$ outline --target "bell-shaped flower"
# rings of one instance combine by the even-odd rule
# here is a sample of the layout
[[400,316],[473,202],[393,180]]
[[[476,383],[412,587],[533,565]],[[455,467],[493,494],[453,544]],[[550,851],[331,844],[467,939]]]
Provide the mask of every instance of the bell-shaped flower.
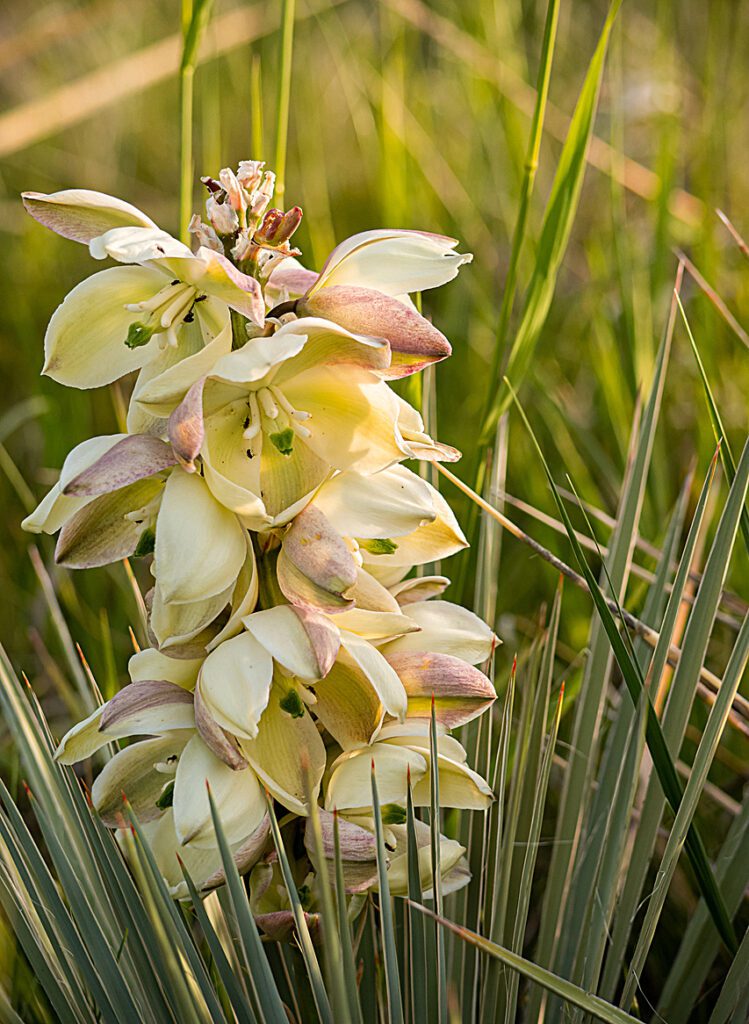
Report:
[[[361,474],[375,473],[408,457],[419,457],[427,446],[419,436],[412,446],[401,431],[401,420],[407,420],[409,437],[416,413],[398,399],[376,373],[390,361],[388,344],[380,340],[357,336],[327,321],[309,318],[284,324],[272,336],[255,338],[215,363],[203,386],[204,440],[201,450],[206,481],[219,501],[242,517],[248,527],[261,531],[288,522],[307,502],[319,485],[336,470],[356,469]],[[155,415],[163,415],[176,405],[193,382],[176,367],[167,380],[156,378],[139,394],[139,403]]]
[[325,747],[306,705],[311,701],[305,685],[324,674],[336,652],[336,638],[323,621],[307,621],[287,605],[252,614],[244,619],[246,631],[220,644],[210,653],[201,667],[195,691],[196,725],[207,746],[232,770],[249,763],[267,788],[283,804],[299,814],[306,814],[308,785],[315,796],[325,765]]
[[206,372],[220,355],[231,350],[230,308],[259,324],[264,320],[265,308],[259,282],[241,272],[222,254],[202,245],[196,253],[160,229],[140,210],[111,196],[87,190],[67,190],[51,194],[23,193],[24,206],[33,217],[62,236],[87,244],[94,259],[112,258],[122,265],[95,274],[74,288],[52,316],[46,333],[44,373],[63,384],[86,389],[107,384],[132,371],[144,369],[140,383],[178,361],[187,358],[195,370],[195,378]]
[[[404,821],[409,779],[412,789],[414,807],[430,805],[430,723],[408,718],[402,723],[388,723],[382,727],[375,742],[368,746],[343,752],[331,765],[325,789],[324,805],[327,810],[337,810],[356,822],[365,826],[371,821],[371,774],[373,763],[380,800],[383,806],[398,808],[393,820]],[[482,777],[467,766],[465,751],[456,739],[446,734],[440,726],[437,741],[437,766],[441,807],[467,809],[486,809],[493,800],[492,790]]]
[[[449,557],[467,546],[467,542],[448,504],[436,489],[404,466],[396,465],[371,476],[351,471],[336,475],[320,487],[311,504],[298,515],[282,538],[277,567],[278,582],[283,594],[293,603],[308,604],[330,611],[356,608],[359,614],[346,614],[346,619],[360,618],[377,581],[386,586],[399,581],[415,566]],[[375,578],[365,586],[362,571]]]
[[381,228],[357,234],[337,246],[328,257],[319,276],[305,279],[298,266],[280,264],[269,282],[275,288],[285,288],[289,295],[306,282],[305,292],[292,303],[297,315],[324,317],[356,333],[383,338],[389,342],[393,353],[392,361],[383,374],[390,377],[406,376],[450,355],[451,347],[446,337],[418,312],[407,294],[439,286],[454,278],[461,265],[470,261],[473,256],[455,252],[456,239],[425,232]]
[[104,565],[128,557],[154,553],[153,574],[156,582],[151,600],[150,628],[158,645],[176,647],[197,636],[229,608],[228,616],[205,642],[218,641],[241,630],[241,617],[252,611],[258,594],[254,554],[248,534],[239,519],[215,499],[201,476],[194,472],[195,439],[189,420],[174,418],[170,425],[170,443],[149,435],[119,435],[92,439],[75,448],[66,459],[59,481],[22,525],[33,532],[60,532],[55,556],[58,563],[70,568],[86,568]]

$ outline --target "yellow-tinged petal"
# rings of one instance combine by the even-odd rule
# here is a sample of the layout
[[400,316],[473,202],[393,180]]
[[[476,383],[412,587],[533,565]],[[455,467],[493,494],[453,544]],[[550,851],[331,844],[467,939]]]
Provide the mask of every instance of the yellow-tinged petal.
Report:
[[190,659],[172,658],[153,648],[146,648],[129,657],[128,666],[128,671],[130,678],[133,682],[140,680],[168,680],[190,691],[194,688],[203,659]]
[[311,612],[301,612],[290,605],[281,605],[254,613],[244,618],[244,626],[290,674],[308,682],[314,682],[325,675],[336,655],[340,643],[336,627],[322,615],[312,618]]
[[273,663],[271,655],[262,644],[249,633],[245,633],[224,642],[209,654],[202,667],[198,682],[205,705],[221,727],[234,734],[250,739],[256,736],[261,717],[268,704],[273,674]]
[[321,487],[315,497],[315,506],[320,509],[342,536],[371,539],[399,538],[409,534],[425,524],[434,520],[436,515],[431,487],[416,474],[397,464],[375,474],[365,475],[351,470],[338,474]]
[[233,845],[248,836],[261,824],[266,812],[265,799],[255,774],[249,769],[235,771],[227,766],[211,752],[198,735],[191,739],[180,756],[175,781],[173,807],[175,831],[182,845],[214,846],[216,842],[208,795],[209,786],[228,842]]
[[469,610],[447,601],[419,601],[408,604],[407,615],[420,627],[420,631],[389,642],[382,650],[386,655],[419,652],[427,652],[453,656],[474,665],[486,662],[499,642],[495,634],[485,622]]
[[349,658],[353,661],[369,680],[388,714],[395,718],[403,719],[407,709],[407,695],[404,687],[397,674],[377,648],[359,637],[344,630],[341,633],[341,644]]
[[370,747],[343,754],[333,764],[325,796],[325,809],[344,811],[370,808],[372,803],[371,776],[373,761],[376,775],[378,794],[381,804],[394,803],[405,806],[407,795],[409,771],[412,785],[424,779],[428,768],[428,761],[418,752],[409,748],[377,743]]
[[93,805],[106,825],[115,828],[125,823],[124,794],[140,822],[149,822],[164,813],[157,803],[173,780],[178,757],[193,734],[191,729],[132,744],[119,752],[109,760],[94,782],[91,794]]
[[113,228],[129,226],[156,227],[153,221],[138,209],[127,202],[100,192],[84,189],[71,189],[48,194],[33,192],[21,193],[26,210],[39,222],[64,237],[87,244],[94,238]]
[[276,683],[272,688],[268,705],[262,716],[256,739],[239,741],[242,751],[256,773],[274,797],[290,810],[302,815],[307,815],[307,791],[305,783],[305,772],[313,799],[316,799],[326,762],[325,747],[315,724],[298,696],[293,703],[287,700],[290,688],[285,689]]
[[171,473],[165,487],[157,522],[155,548],[155,573],[163,600],[168,603],[186,603],[205,600],[223,592],[233,586],[244,563],[247,551],[245,532],[236,516],[218,503],[201,477],[177,469]]
[[158,351],[158,342],[153,338],[144,346],[131,349],[125,345],[130,325],[143,318],[143,313],[128,311],[125,305],[142,302],[152,297],[166,283],[163,274],[151,268],[123,266],[104,270],[84,280],[71,291],[52,316],[45,337],[45,361],[43,372],[60,383],[84,389],[105,385],[142,366]]

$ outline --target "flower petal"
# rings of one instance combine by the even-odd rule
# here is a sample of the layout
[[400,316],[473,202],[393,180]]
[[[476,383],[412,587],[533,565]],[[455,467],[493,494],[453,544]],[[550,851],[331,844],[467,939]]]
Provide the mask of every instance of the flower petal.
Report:
[[[437,768],[439,775],[440,805],[446,808],[457,808],[469,810],[483,810],[490,806],[494,798],[491,788],[482,777],[471,769],[464,763],[455,761],[443,755],[438,755]],[[414,806],[429,806],[431,801],[430,782],[428,775],[413,786],[413,796]],[[425,751],[424,755],[429,762],[430,755]]]
[[357,582],[357,566],[349,550],[341,538],[314,504],[309,504],[295,519],[283,538],[277,565],[278,583],[285,596],[293,603],[313,605],[324,610],[336,610],[350,605],[349,592]]
[[380,229],[363,232],[353,236],[336,247],[327,259],[319,277],[307,293],[312,296],[321,289],[338,285],[360,286],[374,289],[392,296],[424,290],[442,285],[456,276],[461,265],[471,261],[471,254],[459,254],[454,251],[456,239],[424,232],[392,229]]
[[306,338],[303,348],[280,366],[273,382],[281,385],[295,375],[320,366],[353,366],[372,371],[385,371],[390,363],[390,348],[386,341],[379,337],[366,337],[361,334],[352,333],[344,327],[332,322],[332,318],[326,319],[305,316],[281,327],[272,338],[279,343],[287,332],[293,335],[303,334]]
[[99,730],[115,737],[134,735],[155,735],[194,727],[193,700],[190,692],[167,680],[141,680],[127,685],[103,706]]
[[223,643],[208,655],[201,670],[198,682],[203,700],[209,712],[220,726],[233,734],[251,739],[256,736],[261,717],[268,704],[273,672],[272,657],[265,647],[249,633],[244,633]]
[[130,657],[128,664],[128,672],[132,681],[154,679],[167,680],[187,690],[194,688],[203,659],[181,659],[170,657],[153,648],[145,648]]
[[255,774],[249,769],[234,771],[217,758],[208,748],[199,736],[193,736],[180,756],[175,779],[173,811],[176,834],[182,845],[192,844],[199,847],[216,843],[208,796],[209,786],[228,842],[233,845],[251,835],[261,823],[266,813],[266,802]]
[[273,269],[264,289],[266,300],[269,306],[275,306],[281,302],[297,299],[307,292],[317,279],[319,275],[315,272],[307,269],[294,257],[287,257]]
[[205,433],[203,415],[203,389],[206,378],[200,378],[188,391],[184,399],[170,415],[167,428],[170,442],[176,457],[188,472],[194,472],[196,467],[194,461],[200,453]]
[[28,213],[38,221],[63,237],[87,244],[94,238],[113,228],[127,226],[156,227],[153,221],[131,204],[103,193],[84,189],[71,189],[48,194],[33,192],[22,192],[23,203]]
[[397,464],[370,476],[351,470],[338,474],[320,488],[314,499],[315,506],[324,513],[333,526],[342,536],[369,539],[397,538],[410,534],[424,524],[433,521],[436,515],[432,497],[432,488],[416,474]]
[[324,616],[285,605],[281,605],[251,614],[244,619],[244,626],[269,652],[273,658],[293,675],[307,682],[313,682],[323,677],[335,659],[340,643],[337,630]]
[[311,418],[305,423],[312,434],[305,443],[322,459],[336,470],[354,468],[361,473],[375,473],[401,460],[408,455],[408,450],[401,442],[396,427],[399,405],[396,397],[386,383],[367,371],[356,367],[335,368],[322,366],[306,371],[283,383],[283,393],[294,408],[308,412]]
[[274,797],[291,811],[301,815],[307,815],[307,786],[311,789],[312,798],[316,800],[326,761],[325,747],[313,720],[302,704],[300,712],[288,713],[283,707],[290,688],[285,689],[276,682],[271,690],[267,707],[263,713],[255,740],[240,740],[241,748],[253,769]]
[[376,743],[371,747],[343,754],[334,762],[326,790],[324,805],[327,810],[369,809],[372,802],[371,777],[373,763],[376,776],[378,794],[381,804],[394,803],[405,806],[407,796],[409,772],[412,785],[418,784],[425,776],[428,769],[428,762],[421,754],[408,748]]
[[151,593],[150,610],[148,624],[153,642],[163,651],[173,658],[194,659],[205,654],[207,643],[214,639],[217,631],[223,627],[223,619],[214,627],[215,621],[225,612],[232,595],[231,588],[203,600],[180,603],[169,603],[164,600],[158,582]]
[[402,637],[389,643],[384,650],[385,655],[427,651],[457,657],[473,665],[485,662],[492,654],[499,641],[495,634],[486,623],[472,612],[458,605],[445,601],[420,601],[408,605],[408,614],[420,627],[420,633]]
[[231,598],[231,606],[229,618],[218,633],[206,646],[208,653],[225,640],[238,635],[243,629],[242,620],[252,612],[257,604],[259,589],[259,581],[255,556],[253,546],[249,534],[247,534],[247,557],[237,579]]
[[365,640],[346,631],[341,631],[341,643],[347,655],[367,677],[388,714],[399,719],[403,719],[407,709],[407,697],[405,689],[397,674],[377,648]]
[[242,754],[234,737],[218,725],[204,702],[199,684],[195,690],[195,725],[203,741],[216,757],[233,770],[242,770],[248,767],[248,763]]
[[141,318],[143,314],[127,310],[126,305],[149,299],[164,285],[164,276],[156,270],[143,267],[116,267],[96,273],[72,289],[50,319],[45,338],[45,361],[43,372],[61,384],[84,389],[103,386],[144,365],[158,349],[158,342],[153,338],[144,346],[132,349],[125,344],[130,326]]
[[314,690],[316,701],[314,708],[315,716],[344,750],[356,749],[372,742],[381,728],[386,712],[377,689],[350,656],[344,650],[325,678],[315,684]]
[[166,483],[157,521],[155,547],[155,572],[163,600],[169,603],[185,603],[203,600],[221,593],[234,584],[246,558],[246,543],[245,532],[236,516],[217,502],[201,477],[174,470]]
[[375,567],[378,571],[396,567],[410,567],[446,558],[466,548],[468,543],[449,505],[437,490],[429,485],[432,505],[435,512],[434,520],[421,525],[411,533],[398,539],[394,550],[379,551],[376,546],[362,545],[362,557],[366,568]]
[[301,300],[297,308],[302,316],[318,316],[332,321],[356,334],[382,339],[388,342],[392,355],[389,365],[382,370],[386,378],[400,378],[422,370],[426,366],[448,357],[452,352],[449,340],[422,315],[396,298],[373,289],[343,285],[321,288],[308,298]]
[[170,446],[159,438],[145,435],[128,435],[110,448],[94,463],[80,473],[64,486],[63,494],[67,496],[94,496],[114,491],[176,465],[177,460]]
[[127,799],[139,821],[145,823],[160,817],[164,813],[157,803],[174,777],[168,767],[173,761],[175,765],[193,731],[184,731],[132,744],[119,752],[109,760],[94,782],[91,794],[93,805],[106,825],[110,827],[121,827],[124,823],[123,796]]
[[188,247],[158,227],[139,226],[114,227],[89,241],[89,250],[92,257],[100,260],[109,257],[126,264],[173,259],[192,261],[196,259]]
[[197,287],[202,292],[218,299],[256,324],[262,325],[265,318],[265,307],[262,290],[257,280],[243,273],[228,260],[225,256],[201,245],[194,259],[185,263],[180,279]]
[[395,669],[408,695],[408,717],[430,719],[432,700],[434,700],[436,719],[449,728],[457,728],[482,714],[496,700],[496,693],[490,680],[480,671],[459,658],[429,651],[417,653],[386,653],[389,664]]
[[66,458],[60,473],[60,478],[33,512],[22,521],[22,528],[30,532],[53,534],[80,509],[91,500],[87,497],[68,497],[62,493],[67,484],[89,466],[93,464],[104,454],[127,435],[121,434],[90,438],[72,449]]
[[60,532],[55,553],[56,562],[69,568],[88,568],[105,565],[132,555],[136,549],[145,527],[143,522],[127,518],[128,514],[144,507],[154,500],[164,486],[160,478],[149,477],[109,494],[102,495],[89,502],[67,521]]
[[401,607],[407,607],[414,603],[425,601],[439,597],[450,584],[450,580],[443,576],[423,576],[425,577],[412,578],[396,583],[389,588]]

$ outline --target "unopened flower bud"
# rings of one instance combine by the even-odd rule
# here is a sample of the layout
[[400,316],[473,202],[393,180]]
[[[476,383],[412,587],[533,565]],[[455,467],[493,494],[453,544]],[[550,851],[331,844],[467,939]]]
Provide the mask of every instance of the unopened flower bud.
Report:
[[240,212],[246,209],[247,205],[247,200],[245,192],[237,177],[233,171],[229,168],[225,168],[220,171],[219,178],[222,186],[227,195],[232,208],[236,211]]
[[223,254],[224,250],[217,234],[213,227],[202,222],[196,213],[192,218],[189,225],[189,232],[195,239],[198,245]]
[[237,179],[244,189],[249,193],[254,192],[262,181],[263,169],[265,165],[263,161],[248,160],[240,161],[237,173]]
[[250,211],[253,217],[259,218],[266,210],[272,198],[275,187],[275,174],[269,171],[264,174],[262,183],[252,198],[251,210]]
[[273,208],[265,213],[261,224],[255,235],[256,241],[260,243],[274,244],[276,235],[280,228],[284,217],[283,211]]
[[239,229],[239,221],[237,213],[229,203],[220,201],[212,195],[207,198],[206,205],[207,214],[212,225],[218,235],[232,235]]

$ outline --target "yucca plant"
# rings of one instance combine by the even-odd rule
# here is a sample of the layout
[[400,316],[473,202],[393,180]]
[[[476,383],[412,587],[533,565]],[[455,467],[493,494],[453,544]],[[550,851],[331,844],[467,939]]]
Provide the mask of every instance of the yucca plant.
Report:
[[[64,523],[57,562],[80,567],[157,548],[149,608],[128,561],[127,582],[143,620],[133,634],[132,685],[102,696],[61,612],[60,591],[70,578],[32,557],[68,665],[49,667],[70,710],[89,716],[58,743],[38,698],[3,654],[0,701],[19,765],[2,787],[0,893],[15,970],[2,996],[3,1019],[12,1021],[745,1021],[749,1011],[749,943],[742,900],[749,880],[749,805],[739,789],[744,778],[747,706],[741,691],[749,648],[746,603],[728,588],[749,553],[749,448],[734,452],[682,299],[686,257],[677,257],[669,300],[657,308],[662,338],[627,437],[619,440],[626,468],[611,518],[577,496],[581,459],[566,467],[562,446],[548,447],[545,410],[525,402],[523,388],[545,325],[580,198],[610,34],[619,8],[610,9],[570,121],[532,256],[528,222],[561,6],[549,0],[534,109],[484,405],[474,425],[480,443],[454,471],[430,461],[425,477],[397,485],[429,495],[443,481],[446,495],[467,499],[470,551],[452,591],[491,627],[459,613],[440,621],[444,642],[472,646],[493,688],[466,671],[446,683],[444,662],[421,684],[401,673],[418,734],[401,743],[392,692],[377,691],[383,708],[377,728],[395,726],[383,744],[369,726],[365,738],[350,705],[327,698],[325,765],[311,754],[313,741],[298,735],[298,750],[277,730],[261,752],[262,711],[228,693],[226,682],[241,679],[247,658],[263,656],[286,670],[266,682],[291,722],[309,721],[330,669],[330,621],[350,612],[343,554],[334,571],[303,558],[325,523],[318,516],[297,538],[283,507],[271,507],[280,478],[269,473],[257,495],[242,475],[219,474],[218,446],[204,448],[212,389],[266,378],[227,363],[198,387],[181,380],[178,403],[164,355],[195,322],[226,359],[242,353],[244,322],[268,316],[279,346],[303,317],[326,320],[338,346],[388,338],[397,391],[424,415],[425,428],[400,438],[413,446],[407,454],[451,454],[432,442],[441,368],[408,376],[446,354],[444,338],[414,308],[340,292],[356,282],[334,271],[357,245],[333,255],[319,278],[295,266],[259,314],[254,275],[263,280],[260,256],[292,261],[289,242],[301,212],[267,215],[270,192],[257,164],[208,180],[210,224],[192,224],[207,249],[231,236],[235,271],[203,253],[202,262],[132,207],[112,200],[108,210],[66,193],[27,196],[27,208],[52,228],[72,206],[77,240],[90,240],[93,254],[131,260],[113,216],[148,233],[144,282],[155,260],[172,261],[147,295],[129,294],[127,324],[108,351],[60,314],[48,338],[47,370],[65,382],[91,387],[141,368],[123,437],[73,458],[58,486],[28,521],[52,530]],[[641,520],[658,450],[670,363],[675,346],[695,362],[716,456],[679,483],[679,499],[646,541]],[[442,587],[441,562],[462,540],[437,494],[434,515],[443,541],[425,545],[416,573],[395,580],[373,568],[409,544],[379,529],[358,539],[359,560],[385,586],[431,598]],[[524,545],[535,556],[527,573],[552,601],[541,603],[523,641],[491,659],[508,545]],[[305,408],[274,381],[248,405],[242,440],[252,450],[261,434],[282,465],[307,438]],[[223,768],[206,791],[202,766],[190,775],[196,810],[183,816],[176,837],[185,843],[178,861],[158,824],[176,818],[172,760],[197,736],[236,778],[247,779],[235,800]],[[192,78],[210,4],[186,5],[180,80],[182,114],[181,238],[186,239],[192,209]],[[275,158],[283,198],[294,4],[282,5]],[[513,450],[525,451],[522,512],[539,529],[555,530],[554,552],[517,524],[506,479]],[[359,502],[391,504],[386,470],[379,493],[325,490],[316,479],[318,509],[325,512]],[[198,504],[212,539],[227,538],[217,555],[178,547]],[[301,617],[317,663],[308,680],[289,607],[319,608]],[[152,763],[160,775],[133,769],[140,743],[117,748],[124,735],[156,736]],[[571,606],[583,604],[589,634],[578,655],[566,650]],[[398,753],[406,783],[400,801],[380,749]],[[171,519],[155,504],[154,478],[177,495]],[[462,262],[449,240],[434,241],[434,257]],[[205,485],[229,517],[186,491]],[[709,782],[721,743],[730,769]],[[381,617],[414,609],[410,598],[398,608],[366,608]],[[454,798],[459,782],[471,783],[474,804]],[[343,370],[336,385],[350,397],[357,385]],[[360,656],[364,635],[350,641],[345,660]],[[296,754],[292,788],[278,774]],[[466,773],[451,724],[476,773]],[[386,657],[393,632],[375,636]],[[171,415],[162,439],[151,423]],[[341,765],[359,765],[344,787]],[[272,544],[263,517],[283,536]]]

